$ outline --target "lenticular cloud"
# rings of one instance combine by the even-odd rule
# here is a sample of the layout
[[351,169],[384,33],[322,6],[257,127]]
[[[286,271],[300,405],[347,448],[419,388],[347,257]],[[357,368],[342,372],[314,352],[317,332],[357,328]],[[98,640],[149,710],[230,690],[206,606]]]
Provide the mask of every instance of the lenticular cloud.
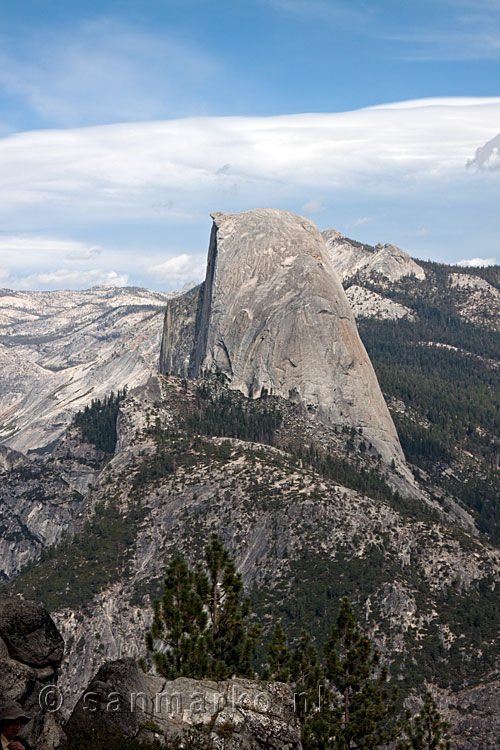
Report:
[[471,171],[464,168],[479,148],[496,134],[500,117],[500,99],[437,100],[401,103],[344,113],[257,117],[206,118],[113,125],[81,129],[28,132],[0,140],[0,212],[6,217],[40,211],[90,213],[91,217],[147,214],[162,206],[181,215],[210,200],[211,207],[234,197],[252,204],[259,195],[264,205],[272,195],[284,199],[292,193],[332,190],[340,188],[386,191],[420,188],[428,182],[458,180]]

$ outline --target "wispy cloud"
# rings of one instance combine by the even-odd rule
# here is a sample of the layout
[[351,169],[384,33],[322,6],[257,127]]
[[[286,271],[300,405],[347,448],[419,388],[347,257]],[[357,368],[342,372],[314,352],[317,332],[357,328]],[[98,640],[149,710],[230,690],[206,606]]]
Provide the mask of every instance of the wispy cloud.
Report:
[[5,38],[0,59],[0,86],[10,94],[24,99],[28,106],[48,123],[66,126],[123,121],[156,119],[160,117],[185,115],[202,110],[209,100],[205,90],[221,68],[212,56],[194,46],[167,36],[131,28],[114,20],[104,18],[84,24],[69,34],[48,36],[32,34],[22,47],[9,45]]
[[92,245],[79,241],[34,235],[0,235],[0,256],[6,262],[15,262],[21,256],[32,265],[37,263],[42,258],[49,256],[73,261],[93,259],[104,250],[100,246]]
[[325,209],[323,198],[313,198],[308,201],[302,206],[302,210],[306,213],[311,214],[322,213]]
[[373,218],[368,216],[364,216],[366,217],[361,217],[357,219],[350,224],[351,227],[356,227],[361,226],[370,222],[373,221]]
[[500,2],[496,0],[435,0],[431,25],[428,11],[419,3],[403,3],[392,6],[381,3],[369,3],[361,0],[281,0],[267,0],[272,7],[289,15],[302,16],[306,19],[315,18],[336,27],[344,27],[357,34],[386,41],[389,45],[386,54],[408,61],[449,61],[487,59],[498,59],[500,55]]
[[430,33],[426,30],[421,32],[416,31],[409,35],[400,35],[389,37],[394,41],[405,42],[408,50],[403,54],[399,54],[400,58],[409,61],[420,61],[424,62],[441,61],[483,60],[500,58],[500,33],[480,29],[467,31],[455,30],[438,31]]
[[375,10],[373,6],[363,2],[356,7],[356,3],[339,0],[268,0],[271,7],[288,14],[303,16],[309,19],[313,18],[332,23],[352,26],[354,23],[358,28],[368,26]]
[[206,263],[205,258],[193,256],[188,254],[180,254],[158,264],[151,265],[147,269],[148,274],[168,283],[173,282],[185,282],[202,280],[205,274],[205,267]]
[[128,275],[110,271],[104,272],[97,269],[85,270],[72,270],[65,268],[50,272],[43,272],[22,276],[9,277],[7,281],[9,288],[27,290],[50,289],[83,289],[95,286],[126,286],[128,282]]
[[[0,276],[4,285],[16,289],[38,289],[85,288],[95,285],[103,285],[124,286],[128,280],[128,274],[109,269],[110,264],[122,261],[118,255],[99,246],[75,240],[35,235],[0,235],[0,257],[4,271]],[[99,262],[100,267],[89,268],[89,262]],[[26,273],[27,268],[31,269],[31,273]]]
[[406,48],[400,56],[404,59],[412,61],[456,61],[500,59],[500,3],[496,0],[436,0],[436,13],[431,26],[426,18],[416,16],[412,25],[410,34],[400,23],[398,30],[386,36],[387,40],[405,43]]

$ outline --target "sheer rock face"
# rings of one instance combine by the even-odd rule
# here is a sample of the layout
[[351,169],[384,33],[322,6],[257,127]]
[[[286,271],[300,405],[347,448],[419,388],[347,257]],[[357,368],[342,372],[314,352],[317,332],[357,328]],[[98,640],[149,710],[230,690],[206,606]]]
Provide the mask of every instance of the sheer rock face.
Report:
[[312,221],[286,212],[272,209],[260,209],[237,215],[214,213],[205,284],[189,294],[167,304],[160,371],[195,377],[205,370],[221,370],[229,379],[232,387],[251,397],[258,397],[264,391],[303,402],[325,423],[360,428],[386,461],[405,463],[397,435],[370,362],[357,331],[355,320],[320,233]]

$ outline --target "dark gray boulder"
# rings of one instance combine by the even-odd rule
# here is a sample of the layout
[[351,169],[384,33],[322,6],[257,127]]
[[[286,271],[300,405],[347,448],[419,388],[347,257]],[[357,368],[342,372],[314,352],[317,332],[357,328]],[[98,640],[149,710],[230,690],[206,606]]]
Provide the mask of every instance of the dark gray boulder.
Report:
[[13,700],[19,702],[31,720],[23,732],[35,750],[55,750],[60,744],[64,736],[61,729],[58,709],[60,702],[64,697],[57,690],[57,673],[63,654],[63,640],[54,623],[45,609],[36,603],[9,596],[1,596],[0,601],[0,680],[2,701]]
[[0,634],[7,646],[11,658],[35,667],[41,667],[60,664],[64,648],[64,642],[49,614],[42,606],[30,601],[26,601],[16,597],[0,596]]
[[240,679],[218,682],[185,678],[169,681],[143,673],[132,659],[121,659],[106,664],[101,667],[78,702],[70,719],[70,725],[88,729],[92,722],[114,726],[130,737],[167,740],[195,732],[214,748],[222,747],[226,750],[259,750],[264,747],[273,750],[301,750],[299,721],[294,711],[292,692],[288,685]]

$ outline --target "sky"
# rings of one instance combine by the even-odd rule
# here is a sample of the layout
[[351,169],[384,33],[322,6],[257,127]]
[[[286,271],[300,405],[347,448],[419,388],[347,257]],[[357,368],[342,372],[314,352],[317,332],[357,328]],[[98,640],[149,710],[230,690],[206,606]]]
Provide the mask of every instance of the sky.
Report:
[[212,211],[238,212],[267,205],[308,216],[322,229],[333,228],[366,243],[392,242],[415,257],[451,263],[493,263],[500,260],[500,0],[85,0],[21,0],[0,4],[0,286],[15,289],[87,288],[96,285],[136,285],[167,291],[204,277]]

